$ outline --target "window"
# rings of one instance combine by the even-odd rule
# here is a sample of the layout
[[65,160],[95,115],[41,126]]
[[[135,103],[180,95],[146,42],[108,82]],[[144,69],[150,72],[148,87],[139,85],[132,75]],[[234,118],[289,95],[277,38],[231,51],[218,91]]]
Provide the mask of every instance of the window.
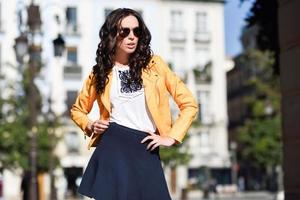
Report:
[[195,58],[194,56],[196,62],[196,66],[200,67],[199,68],[199,70],[203,70],[205,65],[209,60],[209,49],[207,48],[197,48],[195,52],[196,53]]
[[196,32],[205,32],[209,31],[207,29],[207,13],[203,12],[197,12],[196,15]]
[[197,99],[200,109],[200,113],[199,111],[198,117],[199,121],[203,123],[208,123],[212,122],[210,110],[210,104],[209,106],[210,99],[210,95],[209,91],[197,91]]
[[78,56],[77,47],[67,47],[67,62],[65,67],[64,65],[64,79],[81,79],[82,73],[82,68],[78,63]]
[[66,22],[67,20],[66,28],[67,34],[71,34],[78,33],[78,30],[79,26],[78,28],[77,17],[77,8],[75,7],[68,7],[66,11]]
[[211,146],[209,130],[204,130],[200,132],[199,142],[200,152],[202,153],[200,153],[203,157],[203,159],[206,159],[209,155],[211,152]]
[[209,133],[206,131],[202,131],[200,134],[200,145],[204,150],[204,147],[209,147]]
[[73,104],[74,104],[77,97],[78,93],[77,91],[67,91],[67,98],[66,102],[67,106],[67,110],[66,114],[69,114],[70,110],[71,109]]
[[69,153],[78,153],[79,151],[80,145],[79,141],[79,137],[77,133],[75,132],[70,132],[65,135],[65,140],[67,148]]
[[183,69],[185,61],[184,63],[184,59],[185,57],[184,54],[184,48],[172,48],[172,58],[174,66],[173,67],[174,71],[178,72]]
[[178,10],[174,10],[169,14],[171,14],[170,18],[171,20],[170,24],[169,36],[168,36],[170,41],[173,42],[178,43],[178,42],[182,43],[186,41],[187,39],[186,34],[187,36],[185,29],[184,31],[183,15],[182,11]]
[[176,11],[174,10],[172,11],[171,12],[171,22],[172,28],[170,28],[174,31],[182,31],[183,27],[182,29],[183,19],[182,12],[177,10]]
[[176,47],[177,48],[172,48],[172,62],[173,66],[172,67],[174,72],[183,80],[185,79],[185,69],[184,71],[185,65],[184,59],[185,57],[185,53],[184,48],[180,48]]
[[68,63],[75,64],[77,64],[77,48],[75,47],[68,47],[67,50],[67,59]]
[[208,48],[198,48],[197,50],[196,48],[194,59],[195,57],[195,62],[194,66],[195,66],[193,70],[194,72],[196,83],[197,84],[210,84],[212,79],[212,68],[213,64],[211,60],[208,58],[210,58],[210,54]]
[[71,24],[76,25],[77,23],[77,11],[76,7],[67,7],[66,14],[67,24]]

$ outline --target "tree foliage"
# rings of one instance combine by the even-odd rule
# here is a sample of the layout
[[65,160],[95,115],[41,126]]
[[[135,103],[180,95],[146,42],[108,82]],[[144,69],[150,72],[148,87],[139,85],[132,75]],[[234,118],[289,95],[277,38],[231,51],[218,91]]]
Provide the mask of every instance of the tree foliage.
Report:
[[244,99],[245,103],[249,109],[250,113],[243,126],[239,127],[238,132],[238,139],[242,147],[242,159],[251,160],[253,164],[260,166],[275,166],[281,163],[282,146],[281,141],[281,124],[280,101],[279,77],[272,72],[272,66],[274,62],[274,57],[272,53],[268,51],[263,52],[258,50],[248,49],[240,58],[243,67],[251,68],[252,73],[250,78],[246,80],[245,84],[251,88],[251,93]]
[[[176,167],[177,165],[181,165],[189,163],[188,162],[191,158],[191,154],[189,154],[187,149],[184,148],[186,147],[180,144],[181,145],[177,145],[170,147],[172,148],[166,148],[162,147],[160,150],[160,155],[162,162],[166,165],[172,167]],[[189,137],[189,135],[187,135],[184,140],[185,142]]]
[[[30,116],[31,114],[29,110],[28,103],[31,100],[29,96],[29,78],[28,67],[26,67],[24,71],[21,72],[21,81],[13,81],[5,80],[6,87],[1,89],[6,91],[6,96],[0,94],[0,107],[1,111],[0,124],[0,167],[8,169],[15,169],[20,168],[24,170],[29,170],[30,164],[30,149],[31,145],[30,126]],[[37,150],[38,154],[37,161],[37,169],[40,171],[47,171],[48,167],[51,150],[60,138],[49,134],[49,127],[56,127],[59,125],[58,121],[50,122],[47,118],[47,113],[42,113],[41,110],[42,103],[41,102],[41,96],[38,92],[38,88],[36,86],[37,94],[38,94],[36,107],[38,112],[39,119],[36,126],[37,130]],[[58,160],[56,156],[54,163],[58,164]]]

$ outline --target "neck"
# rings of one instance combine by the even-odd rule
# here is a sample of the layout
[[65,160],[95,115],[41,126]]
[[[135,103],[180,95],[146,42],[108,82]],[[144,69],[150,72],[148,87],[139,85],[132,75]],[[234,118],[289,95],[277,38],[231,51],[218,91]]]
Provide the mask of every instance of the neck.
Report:
[[129,59],[129,54],[127,54],[123,52],[119,52],[117,51],[115,55],[115,64],[126,65],[128,65]]

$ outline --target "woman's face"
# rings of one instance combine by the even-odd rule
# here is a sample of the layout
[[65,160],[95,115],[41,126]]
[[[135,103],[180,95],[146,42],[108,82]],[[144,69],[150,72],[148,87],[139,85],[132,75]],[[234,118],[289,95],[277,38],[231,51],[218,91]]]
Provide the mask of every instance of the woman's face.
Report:
[[138,42],[139,38],[138,37],[140,33],[139,23],[138,22],[137,18],[131,15],[122,19],[121,23],[120,28],[117,35],[117,45],[116,49],[117,53],[122,53],[129,54],[133,53],[136,49]]

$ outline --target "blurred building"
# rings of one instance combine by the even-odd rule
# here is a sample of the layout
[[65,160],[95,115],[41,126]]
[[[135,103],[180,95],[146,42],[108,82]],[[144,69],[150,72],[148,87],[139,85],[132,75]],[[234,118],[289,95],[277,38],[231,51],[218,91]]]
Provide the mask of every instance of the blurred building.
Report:
[[[37,79],[46,103],[46,99],[50,94],[53,103],[52,108],[57,115],[63,115],[63,121],[65,125],[62,129],[58,130],[63,137],[56,150],[61,159],[62,169],[56,169],[58,196],[64,200],[65,189],[71,197],[76,189],[81,176],[92,152],[87,150],[88,139],[85,140],[83,135],[79,128],[70,120],[69,111],[82,85],[83,81],[87,76],[95,63],[96,50],[99,42],[98,33],[100,28],[109,12],[118,7],[128,7],[138,10],[142,15],[152,35],[152,48],[155,54],[159,54],[169,63],[171,68],[184,80],[196,97],[201,108],[197,120],[199,126],[194,126],[189,130],[190,139],[184,144],[189,149],[193,157],[188,166],[180,166],[176,169],[177,179],[173,196],[179,196],[182,189],[191,184],[197,185],[204,181],[208,173],[210,179],[215,179],[218,184],[226,184],[230,182],[230,159],[227,142],[227,110],[226,87],[226,66],[224,39],[224,0],[218,0],[173,0],[146,0],[142,1],[132,0],[123,1],[119,0],[91,0],[85,1],[67,0],[63,1],[55,0],[37,0],[33,1],[40,6],[42,21],[42,30],[37,39],[42,50],[40,56],[45,66]],[[3,65],[10,63],[17,66],[13,48],[14,40],[19,34],[17,21],[18,15],[24,15],[23,11],[30,1],[22,0],[15,0],[7,1],[1,0],[0,4],[0,71],[4,69]],[[66,51],[62,57],[54,57],[52,41],[60,33],[66,42]],[[4,175],[4,195],[16,194],[16,191],[5,187],[6,181],[16,184],[14,180]],[[91,119],[97,119],[98,111],[95,106],[90,115]],[[178,110],[172,102],[174,118],[178,115]],[[170,186],[170,170],[166,168],[166,177]],[[5,58],[3,53],[1,49],[5,49]]]
[[251,63],[249,62],[245,66],[245,53],[248,49],[252,49],[256,48],[256,36],[258,32],[258,26],[254,26],[249,28],[244,28],[240,39],[243,47],[243,52],[238,55],[234,58],[234,68],[227,72],[227,88],[228,114],[229,122],[228,126],[229,144],[236,144],[236,149],[231,149],[231,151],[235,151],[238,167],[233,169],[232,173],[236,175],[236,180],[232,180],[233,182],[237,181],[238,177],[243,177],[245,180],[245,190],[255,190],[258,188],[255,188],[258,182],[257,177],[261,177],[262,175],[259,169],[251,165],[251,161],[248,163],[239,161],[241,157],[240,152],[243,147],[237,142],[237,129],[244,124],[247,118],[251,117],[251,111],[247,103],[246,99],[251,96],[255,89],[247,84],[249,80],[256,76],[255,67],[251,67]]
[[229,140],[229,144],[237,144],[237,149],[235,149],[238,162],[238,167],[235,172],[237,176],[244,179],[245,190],[258,190],[267,189],[271,190],[271,185],[265,181],[268,175],[262,168],[254,165],[252,161],[243,159],[241,153],[244,147],[238,143],[238,129],[245,124],[246,120],[253,117],[253,113],[247,99],[255,94],[257,88],[248,84],[250,80],[256,77],[261,78],[263,75],[259,71],[255,63],[249,57],[249,52],[252,50],[257,48],[257,42],[258,26],[252,26],[250,27],[245,27],[241,36],[241,40],[243,47],[243,52],[242,52],[234,58],[235,67],[227,73],[227,87],[228,109],[229,124],[228,128]]

